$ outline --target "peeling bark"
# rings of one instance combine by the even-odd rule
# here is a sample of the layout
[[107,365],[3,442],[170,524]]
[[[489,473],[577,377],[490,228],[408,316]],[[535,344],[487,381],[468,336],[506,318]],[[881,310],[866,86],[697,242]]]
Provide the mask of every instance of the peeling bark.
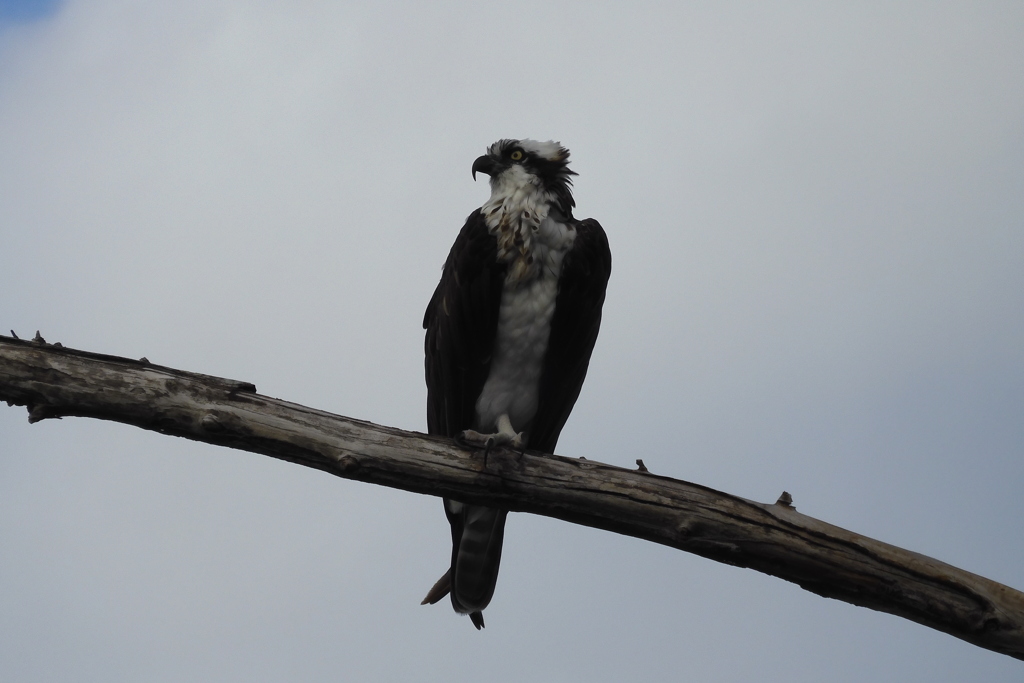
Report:
[[734,566],[746,567],[790,581],[814,593],[907,618],[988,649],[1024,660],[1024,593],[927,557],[844,530],[797,512],[786,493],[774,504],[763,504],[648,472],[639,459],[639,470],[627,470],[591,460],[497,450],[485,459],[457,447],[447,439],[380,426],[260,395],[253,384],[182,371],[119,357],[79,351],[45,343],[38,335],[33,342],[0,336],[0,400],[29,407],[29,422],[70,415],[118,421],[167,434],[259,453],[314,468],[342,477],[425,494],[543,515],[656,542]]

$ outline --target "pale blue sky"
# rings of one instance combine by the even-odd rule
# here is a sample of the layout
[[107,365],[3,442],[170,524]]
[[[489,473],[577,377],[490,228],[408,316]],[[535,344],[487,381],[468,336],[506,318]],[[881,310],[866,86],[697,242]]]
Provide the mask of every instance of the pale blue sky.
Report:
[[[641,456],[651,470],[769,503],[787,489],[804,513],[1024,589],[1024,354],[1024,7],[1019,3],[637,3],[389,3],[67,0],[52,17],[4,25],[0,47],[0,329],[201,372],[253,382],[266,394],[397,427],[424,430],[421,316],[460,223],[488,194],[469,174],[473,159],[498,137],[554,138],[572,149],[579,217],[598,217],[609,234],[615,262],[602,331],[585,386],[558,452],[628,466]],[[78,418],[27,425],[24,410],[3,408],[0,425],[0,679],[39,681],[523,681],[1020,681],[1023,664],[901,619],[818,597],[785,582],[628,538],[525,515],[510,517],[501,577],[482,633],[443,606],[417,604],[448,562],[449,533],[439,500],[333,478],[267,458]]]
[[61,0],[0,0],[0,21],[27,22],[43,20],[48,18],[55,14],[60,8]]

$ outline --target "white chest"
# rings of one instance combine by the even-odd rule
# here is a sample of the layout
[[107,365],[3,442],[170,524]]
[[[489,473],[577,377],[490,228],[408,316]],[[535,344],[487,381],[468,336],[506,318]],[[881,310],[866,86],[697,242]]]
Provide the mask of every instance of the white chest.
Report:
[[530,212],[529,216],[515,215],[516,211],[508,211],[496,221],[493,229],[499,237],[499,259],[503,256],[501,248],[503,235],[509,248],[503,253],[510,266],[502,294],[496,338],[489,376],[476,405],[478,429],[485,432],[493,431],[496,420],[502,415],[507,415],[516,431],[528,430],[537,410],[539,383],[550,333],[563,257],[571,249],[575,235],[575,228],[548,217],[546,208],[539,217],[534,209],[526,209],[519,214]]

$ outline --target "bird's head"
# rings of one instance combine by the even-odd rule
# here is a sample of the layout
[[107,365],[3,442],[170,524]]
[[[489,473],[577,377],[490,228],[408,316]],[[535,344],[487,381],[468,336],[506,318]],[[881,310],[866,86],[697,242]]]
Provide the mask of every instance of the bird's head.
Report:
[[572,194],[572,176],[577,174],[568,168],[570,152],[558,142],[551,141],[543,142],[527,139],[502,139],[492,144],[485,154],[476,159],[472,167],[473,178],[478,172],[490,175],[492,190],[503,188],[511,189],[525,185],[533,185],[549,194],[562,213],[569,217],[575,204]]

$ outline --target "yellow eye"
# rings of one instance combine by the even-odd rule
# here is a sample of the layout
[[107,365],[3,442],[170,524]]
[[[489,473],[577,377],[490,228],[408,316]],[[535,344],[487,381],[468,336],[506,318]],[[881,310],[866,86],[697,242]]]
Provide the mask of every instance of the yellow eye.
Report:
[[511,153],[510,158],[514,161],[520,161],[523,157],[523,152],[519,150],[516,150]]

